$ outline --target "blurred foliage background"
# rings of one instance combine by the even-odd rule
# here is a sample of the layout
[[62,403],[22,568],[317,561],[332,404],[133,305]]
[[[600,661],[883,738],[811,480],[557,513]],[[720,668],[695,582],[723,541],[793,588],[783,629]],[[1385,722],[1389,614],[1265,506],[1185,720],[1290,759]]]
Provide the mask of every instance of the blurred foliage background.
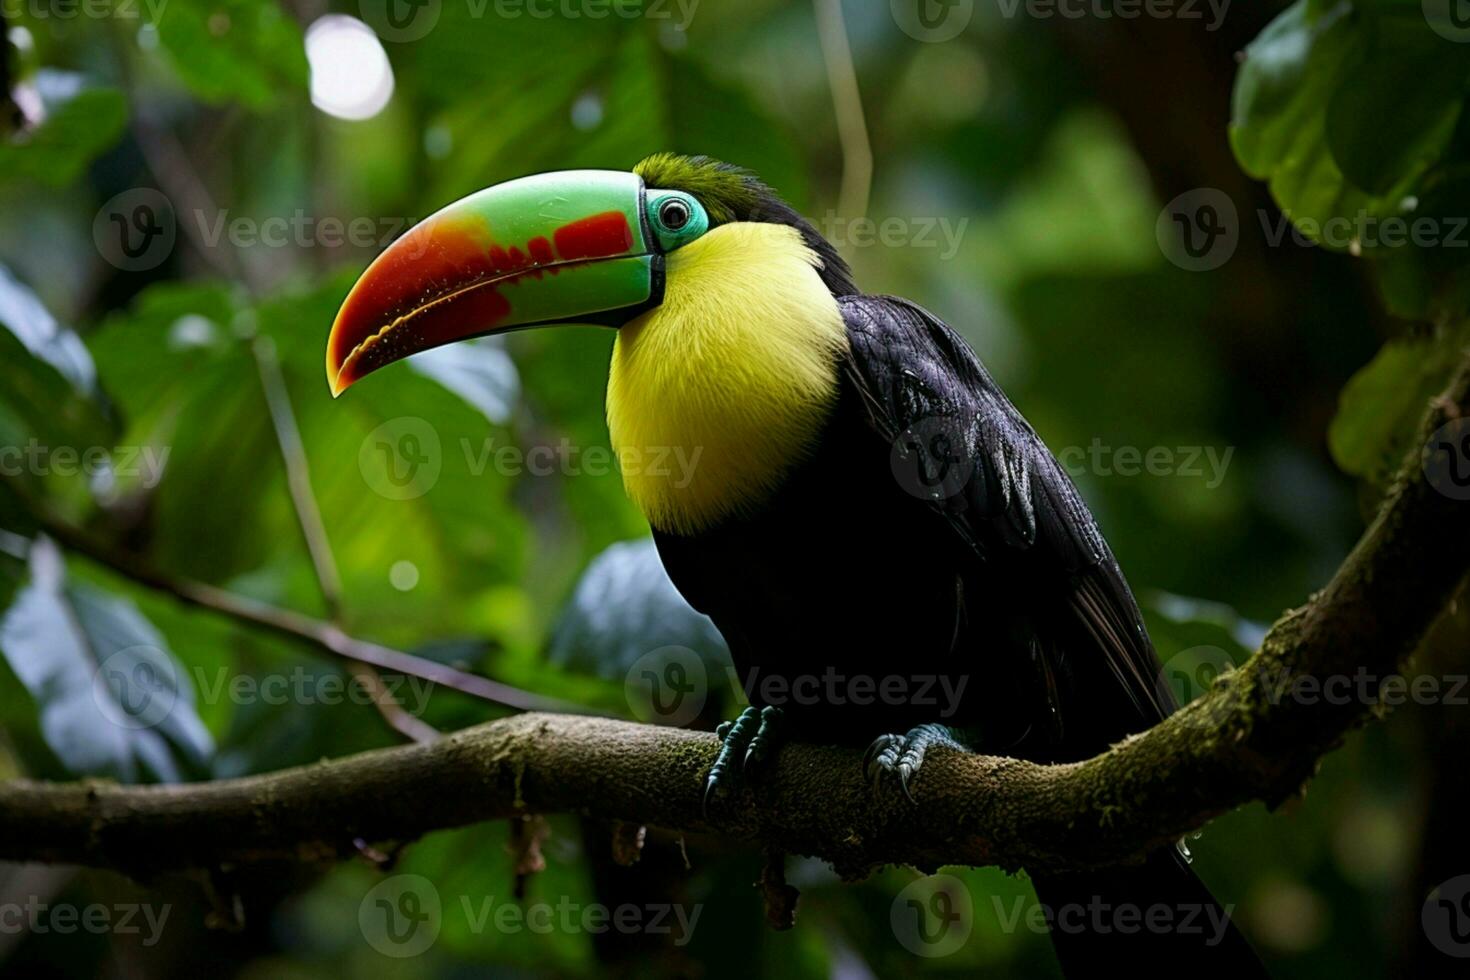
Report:
[[[536,332],[424,356],[367,380],[334,405],[322,375],[323,341],[341,297],[372,256],[416,219],[479,187],[541,169],[628,167],[655,149],[705,153],[755,169],[842,247],[866,289],[915,298],[961,330],[1081,484],[1143,602],[1162,657],[1188,680],[1246,656],[1268,622],[1326,581],[1351,544],[1463,337],[1465,251],[1314,233],[1333,217],[1431,216],[1449,226],[1465,209],[1467,44],[1409,0],[1243,4],[1165,17],[1037,16],[1025,4],[951,3],[937,29],[910,4],[779,0],[628,3],[362,0],[5,0],[8,52],[0,159],[0,578],[0,776],[168,781],[261,772],[403,740],[421,722],[449,731],[506,710],[438,685],[426,696],[389,673],[409,720],[325,694],[355,675],[316,646],[197,607],[108,567],[107,557],[133,556],[173,585],[202,582],[527,691],[629,716],[624,673],[639,644],[546,653],[561,610],[595,555],[648,532],[610,468],[587,461],[608,444],[601,410],[611,335],[591,328]],[[527,902],[676,901],[703,909],[690,941],[477,927],[460,902],[512,902],[517,862],[504,824],[438,834],[406,849],[393,870],[429,879],[445,908],[438,940],[419,956],[389,959],[364,938],[358,910],[383,872],[361,865],[223,872],[208,883],[163,880],[150,892],[111,873],[0,865],[0,903],[168,903],[163,938],[0,931],[0,971],[19,976],[592,976],[608,971],[705,976],[1054,975],[1047,937],[1005,925],[1028,883],[992,870],[955,872],[972,898],[972,939],[951,956],[920,959],[896,940],[889,909],[916,873],[895,868],[853,887],[816,864],[793,862],[803,901],[795,931],[769,931],[752,887],[761,855],[720,841],[651,837],[635,870],[610,862],[610,828],[556,818]],[[1328,758],[1305,800],[1230,814],[1192,843],[1197,866],[1282,976],[1387,974],[1419,964],[1419,905],[1431,885],[1470,866],[1442,805],[1463,790],[1464,707],[1408,705]],[[1226,258],[1202,271],[1179,259],[1171,228],[1223,196],[1235,214]],[[434,476],[407,489],[386,478],[377,444],[425,434]],[[587,465],[518,472],[493,461],[500,448],[566,447]],[[1420,661],[1424,671],[1452,672],[1465,634],[1450,620]],[[169,695],[166,717],[138,719],[126,679]],[[706,725],[737,707],[714,666]],[[1170,450],[1164,472],[1130,470],[1124,450]],[[295,678],[284,699],[230,693],[270,678]],[[120,666],[124,684],[93,684],[100,663]],[[855,69],[861,126],[842,80]],[[717,647],[695,622],[684,646]]]

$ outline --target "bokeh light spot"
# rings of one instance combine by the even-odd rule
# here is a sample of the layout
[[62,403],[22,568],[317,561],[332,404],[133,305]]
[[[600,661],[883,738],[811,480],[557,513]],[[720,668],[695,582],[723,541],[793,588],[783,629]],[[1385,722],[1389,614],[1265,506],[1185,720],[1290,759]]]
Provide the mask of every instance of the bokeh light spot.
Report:
[[392,565],[389,572],[389,580],[391,585],[400,591],[411,591],[418,583],[420,574],[415,564],[406,560],[399,560]]
[[342,119],[363,120],[375,116],[386,106],[393,93],[394,77],[386,53],[376,35],[366,24],[350,16],[332,14],[321,17],[311,24],[305,35],[305,46],[310,69],[310,91],[313,104],[324,112]]

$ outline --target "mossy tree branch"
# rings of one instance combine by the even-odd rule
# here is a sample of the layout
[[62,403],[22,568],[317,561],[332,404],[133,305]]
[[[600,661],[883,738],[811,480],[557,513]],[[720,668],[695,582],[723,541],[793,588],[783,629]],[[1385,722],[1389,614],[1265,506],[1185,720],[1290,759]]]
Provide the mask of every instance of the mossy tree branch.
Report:
[[[50,784],[19,780],[0,786],[0,858],[109,866],[143,878],[163,871],[273,860],[331,860],[357,852],[354,841],[406,841],[434,830],[529,813],[573,812],[678,831],[720,833],[828,860],[845,876],[856,877],[883,863],[995,865],[1036,871],[1092,867],[1128,861],[1201,826],[1213,817],[1255,799],[1274,805],[1300,791],[1319,763],[1352,729],[1378,714],[1380,687],[1397,674],[1464,578],[1470,562],[1470,504],[1440,493],[1427,481],[1417,452],[1405,460],[1378,516],[1327,586],[1276,623],[1253,658],[1173,717],[1085,762],[1053,766],[935,749],[916,784],[917,807],[896,791],[874,794],[861,776],[858,751],[803,743],[785,747],[756,792],[739,795],[710,820],[701,815],[702,782],[717,750],[713,735],[595,718],[533,713],[468,729],[431,744],[390,748],[267,775],[187,785],[132,788],[97,782]],[[1425,416],[1419,446],[1445,421],[1470,413],[1470,369],[1467,365]],[[1331,696],[1333,678],[1348,695]]]

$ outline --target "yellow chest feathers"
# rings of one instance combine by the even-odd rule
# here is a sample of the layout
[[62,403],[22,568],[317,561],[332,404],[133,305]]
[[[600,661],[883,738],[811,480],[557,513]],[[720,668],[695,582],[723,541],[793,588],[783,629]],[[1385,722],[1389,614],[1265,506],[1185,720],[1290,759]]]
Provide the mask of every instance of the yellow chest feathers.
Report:
[[613,448],[618,454],[627,491],[655,529],[690,534],[758,504],[776,490],[791,466],[809,452],[838,393],[837,358],[846,345],[846,332],[837,305],[815,270],[816,256],[790,227],[761,223],[734,223],[720,226],[668,255],[665,296],[662,305],[621,328],[612,355],[606,411]]

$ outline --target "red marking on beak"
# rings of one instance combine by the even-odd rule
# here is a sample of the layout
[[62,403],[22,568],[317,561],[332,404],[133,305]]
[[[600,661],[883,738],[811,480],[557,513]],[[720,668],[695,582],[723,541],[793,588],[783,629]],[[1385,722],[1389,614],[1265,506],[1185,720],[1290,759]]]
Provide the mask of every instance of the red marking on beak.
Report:
[[633,247],[633,233],[625,215],[619,211],[609,211],[572,222],[556,230],[553,234],[557,254],[564,260],[607,257],[628,252]]
[[608,211],[571,222],[552,232],[555,246],[543,236],[532,237],[523,248],[487,242],[485,227],[472,217],[446,216],[417,225],[377,258],[350,292],[337,317],[328,344],[329,364],[334,366],[333,387],[337,393],[375,369],[390,362],[471,334],[491,331],[509,316],[513,308],[500,289],[527,275],[540,279],[546,270],[556,274],[558,264],[624,255],[633,249],[633,231],[622,211]]

